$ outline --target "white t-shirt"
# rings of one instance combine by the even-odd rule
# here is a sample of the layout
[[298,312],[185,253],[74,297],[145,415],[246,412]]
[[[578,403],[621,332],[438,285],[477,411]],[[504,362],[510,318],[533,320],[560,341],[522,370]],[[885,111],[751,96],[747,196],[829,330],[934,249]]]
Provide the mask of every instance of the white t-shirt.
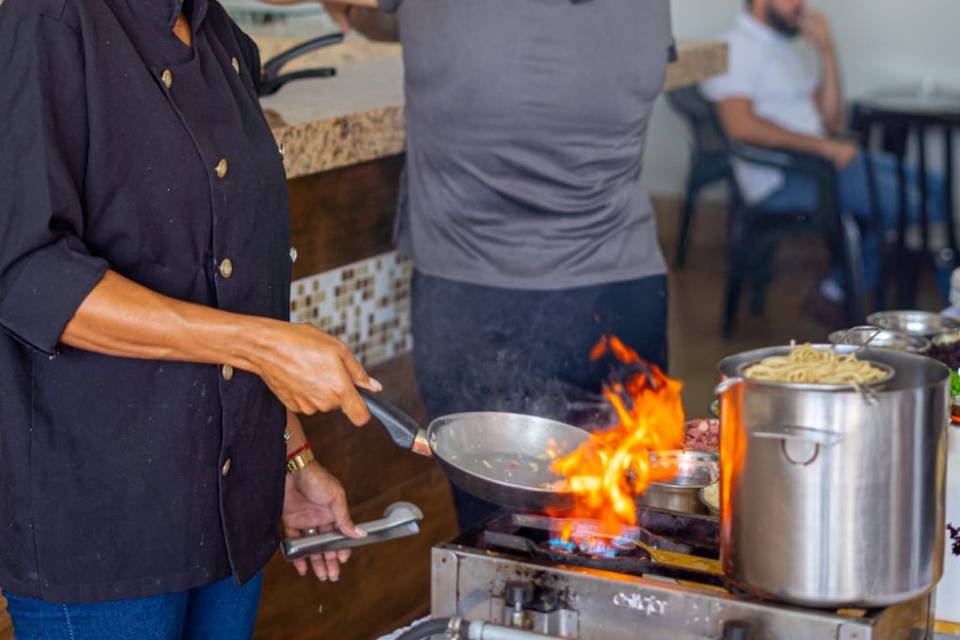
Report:
[[[733,28],[721,36],[729,44],[729,69],[727,74],[706,81],[701,86],[706,97],[715,102],[730,98],[740,97],[752,100],[756,115],[792,132],[823,137],[826,131],[822,117],[815,104],[815,93],[821,80],[817,66],[806,56],[800,42],[778,33],[749,14],[744,13],[739,16]],[[782,171],[737,160],[733,165],[741,191],[750,204],[761,202],[784,184]]]

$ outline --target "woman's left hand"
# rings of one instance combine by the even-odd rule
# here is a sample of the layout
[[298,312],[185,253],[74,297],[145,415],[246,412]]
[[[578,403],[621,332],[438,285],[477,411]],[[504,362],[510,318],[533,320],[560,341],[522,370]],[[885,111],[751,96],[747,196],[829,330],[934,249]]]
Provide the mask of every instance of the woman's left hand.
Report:
[[[350,516],[345,492],[339,481],[315,461],[287,477],[282,520],[287,538],[301,538],[303,529],[316,529],[319,533],[337,530],[351,538],[363,538],[366,534],[357,528]],[[340,550],[293,560],[294,567],[302,577],[308,573],[308,561],[319,581],[339,581],[340,565],[350,558],[350,550]]]

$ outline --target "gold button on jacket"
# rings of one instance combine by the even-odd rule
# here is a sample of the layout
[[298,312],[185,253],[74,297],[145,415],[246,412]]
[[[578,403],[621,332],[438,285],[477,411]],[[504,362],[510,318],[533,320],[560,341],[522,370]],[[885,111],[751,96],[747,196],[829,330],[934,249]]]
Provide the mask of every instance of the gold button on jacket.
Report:
[[240,74],[240,68],[238,60],[235,56],[231,59],[231,63],[233,67],[237,74]]
[[234,368],[230,365],[226,364],[222,366],[221,374],[224,380],[228,381],[232,380],[234,373]]
[[226,159],[221,159],[216,166],[215,171],[218,178],[223,179],[227,175],[228,171],[228,163]]
[[229,474],[232,464],[232,460],[228,457],[224,462],[221,469],[222,476],[225,477]]
[[232,276],[233,272],[233,265],[231,260],[229,258],[222,260],[219,266],[219,271],[222,277],[228,279]]
[[162,82],[167,89],[169,89],[172,87],[173,77],[172,71],[168,69],[164,69],[161,75]]

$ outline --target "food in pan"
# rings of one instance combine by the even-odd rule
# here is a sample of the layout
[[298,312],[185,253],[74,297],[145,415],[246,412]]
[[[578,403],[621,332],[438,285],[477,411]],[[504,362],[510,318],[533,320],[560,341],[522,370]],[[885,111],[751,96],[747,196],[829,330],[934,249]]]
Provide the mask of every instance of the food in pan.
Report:
[[862,385],[879,381],[888,376],[887,371],[868,362],[857,358],[855,354],[840,354],[832,349],[815,348],[809,344],[799,346],[792,344],[789,354],[785,356],[771,356],[747,367],[743,374],[750,379],[776,382],[818,384],[839,384]]
[[720,426],[720,421],[716,419],[696,419],[687,422],[685,428],[684,449],[692,451],[715,453],[719,450]]
[[720,508],[720,488],[719,483],[713,483],[703,489],[701,494],[703,502],[713,511],[718,512]]
[[960,332],[955,331],[936,336],[932,340],[932,346],[927,355],[945,364],[952,370],[960,369]]

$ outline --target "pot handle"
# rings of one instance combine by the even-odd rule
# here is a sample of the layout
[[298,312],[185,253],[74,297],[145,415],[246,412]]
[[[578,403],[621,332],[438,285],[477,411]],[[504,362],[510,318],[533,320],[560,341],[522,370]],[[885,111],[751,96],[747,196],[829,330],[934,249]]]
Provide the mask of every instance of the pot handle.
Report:
[[740,377],[731,377],[723,380],[715,387],[714,394],[719,397],[731,388],[743,384],[744,379]]
[[825,447],[830,447],[838,444],[844,440],[844,435],[832,431],[796,426],[772,426],[758,428],[750,432],[751,438],[779,440],[785,442],[802,442],[814,444]]
[[415,419],[395,405],[367,390],[358,388],[359,393],[366,404],[369,411],[382,425],[396,445],[400,447],[428,457],[433,456],[426,433]]

